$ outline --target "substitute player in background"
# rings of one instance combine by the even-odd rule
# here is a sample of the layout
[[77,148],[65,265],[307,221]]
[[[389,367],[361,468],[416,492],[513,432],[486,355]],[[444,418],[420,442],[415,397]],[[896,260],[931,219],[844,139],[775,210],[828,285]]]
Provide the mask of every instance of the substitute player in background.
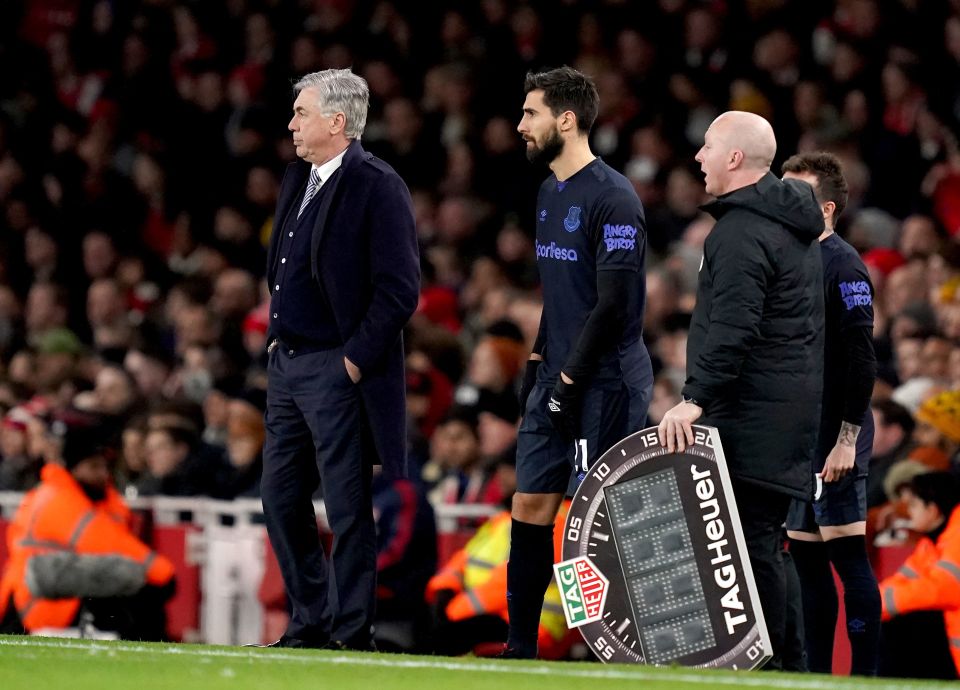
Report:
[[592,153],[587,139],[598,110],[598,93],[591,79],[567,66],[550,71],[526,75],[523,116],[518,127],[531,162],[544,162],[552,172],[540,188],[537,205],[536,247],[544,304],[538,336],[525,373],[520,402],[525,413],[519,432],[517,455],[518,490],[513,499],[511,541],[507,578],[510,630],[504,658],[536,657],[538,625],[544,594],[552,576],[554,519],[566,491],[571,493],[592,462],[619,440],[643,427],[652,390],[652,369],[641,335],[645,297],[644,261],[646,236],[643,208],[630,182]]
[[838,600],[831,562],[843,583],[846,624],[852,652],[852,674],[876,675],[881,606],[878,585],[868,559],[865,541],[866,515],[866,482],[874,431],[869,405],[876,374],[876,361],[873,344],[873,291],[867,271],[856,250],[834,232],[835,223],[847,203],[848,191],[839,160],[831,154],[820,152],[792,156],[782,166],[783,176],[811,183],[823,213],[825,228],[819,239],[823,263],[825,307],[825,361],[819,444],[814,466],[816,489],[813,503],[794,499],[787,520],[790,548],[799,573],[803,602],[805,638],[809,671],[831,673]]

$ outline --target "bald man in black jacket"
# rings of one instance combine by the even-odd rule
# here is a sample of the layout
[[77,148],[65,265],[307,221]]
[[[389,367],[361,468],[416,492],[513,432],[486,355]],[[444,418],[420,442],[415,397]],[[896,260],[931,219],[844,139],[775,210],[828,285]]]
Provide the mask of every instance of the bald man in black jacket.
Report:
[[683,450],[693,442],[692,423],[697,420],[718,428],[733,482],[736,501],[773,650],[769,667],[780,668],[785,635],[786,605],[785,573],[781,554],[782,528],[792,497],[804,498],[812,495],[812,462],[818,437],[822,386],[824,313],[821,257],[817,240],[825,225],[811,187],[799,181],[781,181],[769,171],[777,146],[769,122],[752,113],[728,112],[714,120],[696,157],[706,175],[706,191],[717,198],[703,207],[718,220],[706,241],[687,348],[687,378],[681,403],[667,412],[658,429],[669,450]]

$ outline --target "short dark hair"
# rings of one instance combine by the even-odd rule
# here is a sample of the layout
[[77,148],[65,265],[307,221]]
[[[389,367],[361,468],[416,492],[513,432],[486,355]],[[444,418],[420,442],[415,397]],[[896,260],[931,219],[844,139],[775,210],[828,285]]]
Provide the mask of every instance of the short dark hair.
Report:
[[960,502],[960,485],[956,476],[949,472],[929,472],[914,476],[909,485],[910,491],[926,504],[934,504],[945,518],[949,519],[954,509]]
[[527,72],[524,88],[526,94],[536,90],[542,90],[544,103],[548,106],[555,117],[568,110],[573,112],[577,119],[578,130],[584,133],[589,133],[596,119],[599,106],[599,95],[594,82],[590,77],[568,66],[558,68],[542,72]]
[[916,425],[915,421],[909,410],[895,401],[889,399],[874,400],[871,405],[880,415],[883,424],[886,425],[894,424],[902,428],[906,437],[911,436]]
[[820,151],[811,153],[797,154],[787,159],[781,167],[781,172],[798,174],[809,173],[817,177],[818,183],[814,190],[816,197],[821,204],[831,200],[835,205],[834,219],[839,218],[846,206],[849,194],[847,183],[843,174],[842,166],[839,159],[832,153]]

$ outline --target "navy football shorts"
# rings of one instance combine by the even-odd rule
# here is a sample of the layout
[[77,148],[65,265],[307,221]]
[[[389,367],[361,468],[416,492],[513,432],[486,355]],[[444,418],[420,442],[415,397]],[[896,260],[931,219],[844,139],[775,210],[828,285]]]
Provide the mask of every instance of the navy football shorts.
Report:
[[811,502],[793,499],[787,517],[786,524],[787,530],[816,533],[821,526],[840,526],[865,521],[867,512],[866,491],[866,475],[859,475],[855,470],[836,482],[822,482],[815,476],[815,486],[823,486],[819,498]]
[[565,443],[556,432],[547,414],[547,403],[552,389],[537,383],[531,391],[518,435],[516,468],[517,478],[517,490],[524,493],[565,493],[572,496],[588,469],[609,448],[637,429],[628,429],[629,397],[625,387],[607,389],[597,386],[590,387],[584,394],[581,415],[581,431],[583,438]]

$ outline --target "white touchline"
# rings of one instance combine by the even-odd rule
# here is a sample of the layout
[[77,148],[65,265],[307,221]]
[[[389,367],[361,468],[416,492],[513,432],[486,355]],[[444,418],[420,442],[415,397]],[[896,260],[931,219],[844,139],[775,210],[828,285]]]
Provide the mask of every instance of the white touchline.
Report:
[[[662,667],[655,672],[638,667],[634,669],[594,668],[575,668],[576,663],[504,663],[473,661],[444,661],[428,659],[405,659],[401,656],[358,654],[350,655],[319,653],[286,654],[267,650],[238,650],[186,645],[176,645],[149,647],[105,642],[86,643],[48,639],[15,638],[0,638],[0,647],[33,647],[119,653],[139,653],[178,656],[190,656],[267,662],[277,660],[311,664],[348,665],[393,668],[426,669],[473,672],[622,680],[676,681],[709,686],[713,685],[780,688],[795,690],[834,690],[845,687],[856,687],[856,679],[832,677],[828,680],[811,679],[777,678],[769,674],[741,672],[724,677],[709,673],[699,675],[691,669],[679,671]],[[895,683],[871,683],[868,687],[872,690],[906,690],[931,686],[899,682]]]

